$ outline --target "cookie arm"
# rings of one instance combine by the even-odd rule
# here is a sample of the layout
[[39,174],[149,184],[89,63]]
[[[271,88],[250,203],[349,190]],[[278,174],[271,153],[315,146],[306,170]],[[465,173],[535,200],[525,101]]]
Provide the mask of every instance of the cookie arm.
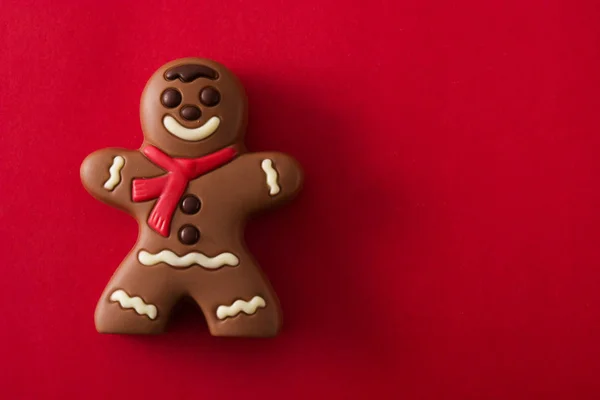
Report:
[[107,148],[95,152],[86,157],[81,166],[80,173],[81,180],[86,190],[94,197],[103,202],[126,211],[132,210],[136,205],[132,201],[131,193],[133,174],[140,170],[140,166],[148,163],[147,159],[137,151],[114,148]]
[[277,152],[263,152],[259,153],[248,153],[241,156],[236,162],[236,167],[242,176],[243,194],[244,201],[249,211],[258,211],[290,200],[298,194],[301,189],[303,180],[303,172],[298,162],[288,155]]

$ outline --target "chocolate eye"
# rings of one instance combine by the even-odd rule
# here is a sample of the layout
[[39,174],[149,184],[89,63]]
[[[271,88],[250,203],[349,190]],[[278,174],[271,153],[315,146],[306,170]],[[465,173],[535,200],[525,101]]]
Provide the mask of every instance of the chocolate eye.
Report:
[[215,88],[211,87],[206,87],[201,90],[200,95],[200,100],[202,104],[209,107],[217,105],[220,101],[220,94]]
[[161,102],[164,106],[168,108],[172,108],[176,107],[181,103],[182,99],[180,92],[173,88],[165,89],[161,95]]

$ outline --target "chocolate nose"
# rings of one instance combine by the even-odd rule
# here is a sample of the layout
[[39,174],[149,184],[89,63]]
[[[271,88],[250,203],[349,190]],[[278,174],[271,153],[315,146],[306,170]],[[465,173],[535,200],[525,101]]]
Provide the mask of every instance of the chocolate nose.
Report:
[[199,108],[195,106],[191,105],[186,105],[181,108],[181,109],[180,113],[183,119],[191,121],[196,120],[200,118],[201,116],[201,112]]

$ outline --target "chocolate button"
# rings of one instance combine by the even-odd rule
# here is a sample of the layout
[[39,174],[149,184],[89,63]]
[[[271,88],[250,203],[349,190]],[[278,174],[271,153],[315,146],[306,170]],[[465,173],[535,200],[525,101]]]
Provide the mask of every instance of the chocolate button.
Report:
[[194,244],[199,241],[200,235],[199,230],[195,226],[189,225],[184,225],[179,231],[179,239],[183,244],[190,245]]
[[193,214],[197,213],[200,209],[201,204],[199,199],[196,196],[192,195],[188,195],[183,198],[183,199],[181,203],[181,210],[186,214]]

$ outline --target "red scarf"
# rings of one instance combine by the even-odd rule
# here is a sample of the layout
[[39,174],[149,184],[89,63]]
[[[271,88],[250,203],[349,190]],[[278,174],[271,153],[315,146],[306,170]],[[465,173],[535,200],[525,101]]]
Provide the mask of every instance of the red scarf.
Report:
[[132,185],[132,200],[137,203],[158,198],[148,218],[148,225],[164,237],[169,236],[171,219],[179,201],[186,189],[190,181],[204,174],[229,162],[236,156],[236,150],[232,147],[225,148],[214,153],[198,158],[172,158],[154,146],[148,146],[143,149],[143,154],[159,167],[165,170],[167,174],[152,178],[142,178],[134,179]]

